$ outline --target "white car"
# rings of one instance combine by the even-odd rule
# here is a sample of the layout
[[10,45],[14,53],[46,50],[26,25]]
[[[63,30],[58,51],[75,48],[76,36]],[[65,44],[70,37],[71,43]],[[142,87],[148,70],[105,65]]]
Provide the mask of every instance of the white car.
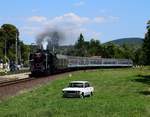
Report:
[[62,89],[63,95],[63,97],[77,97],[84,98],[86,96],[92,96],[94,91],[94,88],[90,86],[89,82],[87,81],[72,81],[68,84],[70,85],[66,88]]

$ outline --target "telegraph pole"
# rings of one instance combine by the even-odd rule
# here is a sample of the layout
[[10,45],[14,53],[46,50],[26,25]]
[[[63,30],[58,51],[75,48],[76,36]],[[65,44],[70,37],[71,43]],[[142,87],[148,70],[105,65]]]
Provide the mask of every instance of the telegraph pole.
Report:
[[18,47],[17,43],[18,45],[17,33],[16,31],[16,58],[15,56],[16,60],[16,64],[18,64]]
[[4,55],[5,59],[4,57],[6,63],[6,38],[5,40],[5,48],[4,52],[5,56]]

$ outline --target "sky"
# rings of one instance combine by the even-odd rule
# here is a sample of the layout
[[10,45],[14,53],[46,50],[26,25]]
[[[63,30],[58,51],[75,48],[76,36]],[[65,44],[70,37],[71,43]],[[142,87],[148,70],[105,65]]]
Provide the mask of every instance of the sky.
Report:
[[36,43],[36,39],[39,34],[45,32],[43,31],[48,30],[59,29],[65,35],[65,39],[62,43],[63,45],[74,44],[78,38],[80,33],[83,33],[85,40],[89,41],[92,38],[99,40],[102,43],[113,40],[121,38],[134,37],[141,37],[143,38],[146,31],[146,24],[150,17],[150,12],[149,14],[150,9],[149,4],[150,6],[150,0],[1,0],[0,15],[0,26],[7,23],[15,25],[19,30],[20,34],[19,36],[21,40],[25,43],[29,44]]

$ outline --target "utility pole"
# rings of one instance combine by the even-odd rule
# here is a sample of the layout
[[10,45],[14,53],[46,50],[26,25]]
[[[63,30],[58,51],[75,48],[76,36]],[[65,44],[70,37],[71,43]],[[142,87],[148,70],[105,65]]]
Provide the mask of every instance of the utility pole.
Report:
[[4,52],[5,56],[4,55],[5,59],[4,57],[6,63],[6,38],[5,40],[5,48]]
[[18,64],[18,46],[17,43],[18,45],[17,33],[16,31],[16,64]]
[[19,62],[21,65],[22,61],[22,56],[21,58],[22,54],[20,43],[18,44],[19,46]]

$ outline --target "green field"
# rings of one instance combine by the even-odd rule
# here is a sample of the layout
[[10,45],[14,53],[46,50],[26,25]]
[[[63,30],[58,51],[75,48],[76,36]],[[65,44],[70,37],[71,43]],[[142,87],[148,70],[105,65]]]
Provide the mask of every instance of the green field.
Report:
[[[61,78],[53,81],[44,86],[39,87],[31,91],[26,91],[19,95],[0,102],[0,117],[150,117],[150,68],[146,67],[147,68],[127,69],[102,69],[90,71],[80,71],[72,73],[72,77],[69,77],[69,75],[60,76],[64,78]],[[62,94],[61,89],[65,87],[70,80],[87,80],[91,82],[95,89],[95,94],[91,97],[87,97],[83,99],[77,98],[62,98]]]

